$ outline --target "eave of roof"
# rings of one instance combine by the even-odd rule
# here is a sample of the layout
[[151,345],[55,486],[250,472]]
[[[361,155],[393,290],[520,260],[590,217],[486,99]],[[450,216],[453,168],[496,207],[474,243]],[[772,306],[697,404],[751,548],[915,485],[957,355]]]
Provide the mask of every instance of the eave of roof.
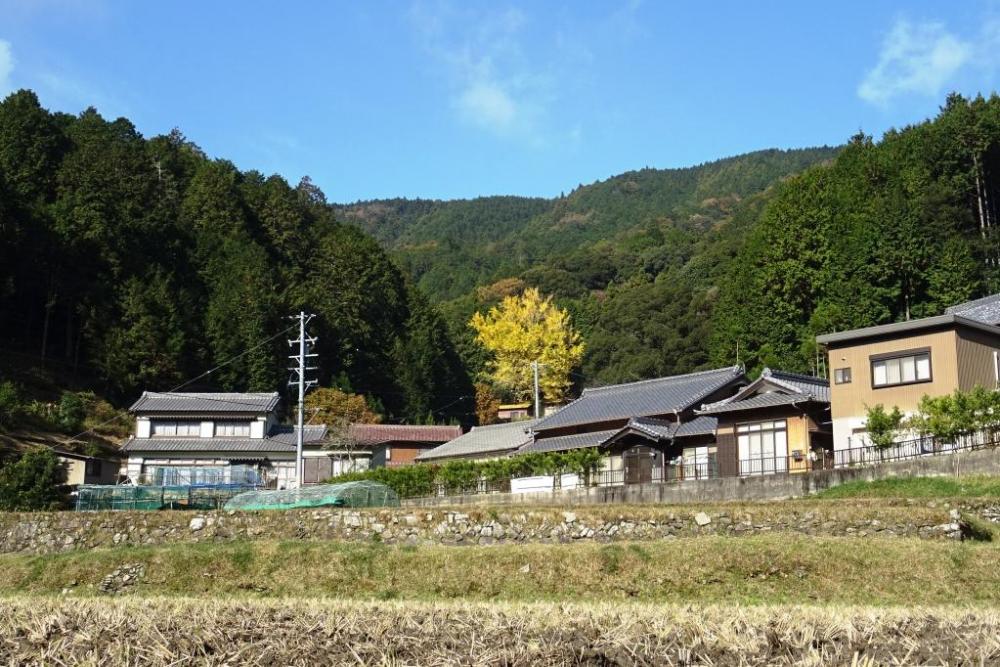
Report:
[[518,449],[516,453],[521,454],[536,452],[565,451],[598,446],[608,437],[619,429],[608,430],[538,439],[527,443]]
[[601,442],[601,446],[609,445],[626,435],[634,433],[646,437],[655,442],[673,441],[680,438],[708,435],[715,435],[718,423],[717,417],[699,416],[694,419],[680,424],[663,420],[644,418],[632,418],[627,425],[615,431]]
[[991,325],[951,313],[942,315],[882,325],[820,335],[816,337],[817,344],[828,345],[884,336],[908,333],[941,327],[960,326],[982,331],[1000,337],[1000,327]]
[[742,400],[730,402],[721,402],[705,406],[695,412],[700,415],[720,414],[771,407],[800,404],[813,403],[829,404],[829,400],[806,393],[783,394],[775,392],[771,392],[747,398]]

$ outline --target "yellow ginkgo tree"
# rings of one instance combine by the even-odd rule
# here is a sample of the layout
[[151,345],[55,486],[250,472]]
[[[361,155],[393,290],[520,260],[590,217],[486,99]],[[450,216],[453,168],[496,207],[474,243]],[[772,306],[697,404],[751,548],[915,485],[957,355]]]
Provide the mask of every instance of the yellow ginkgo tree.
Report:
[[476,313],[469,324],[477,333],[476,339],[491,355],[488,369],[492,382],[499,388],[511,394],[515,400],[527,400],[532,396],[533,384],[532,362],[539,362],[540,388],[547,401],[562,401],[571,383],[570,376],[572,369],[580,363],[585,347],[578,332],[573,329],[568,313],[554,304],[551,297],[543,297],[537,288],[528,288],[522,294],[505,297],[499,306],[491,308],[486,314]]

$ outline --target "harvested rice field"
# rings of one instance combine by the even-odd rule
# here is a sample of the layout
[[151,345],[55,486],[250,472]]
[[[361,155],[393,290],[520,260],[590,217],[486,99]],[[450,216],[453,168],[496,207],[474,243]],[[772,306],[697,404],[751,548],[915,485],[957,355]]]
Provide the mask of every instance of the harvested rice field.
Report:
[[913,665],[992,665],[1000,661],[1000,615],[996,611],[952,608],[908,608],[684,605],[425,602],[369,602],[281,600],[209,600],[170,598],[90,600],[13,598],[0,606],[0,663],[12,665],[358,665],[526,665]]

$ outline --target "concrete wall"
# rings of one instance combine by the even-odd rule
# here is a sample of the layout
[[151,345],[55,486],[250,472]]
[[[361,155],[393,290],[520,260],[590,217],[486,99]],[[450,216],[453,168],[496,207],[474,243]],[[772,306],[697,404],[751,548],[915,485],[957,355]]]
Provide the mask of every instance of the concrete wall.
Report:
[[948,455],[930,456],[912,460],[869,466],[789,474],[745,477],[733,477],[662,484],[647,484],[611,487],[594,487],[566,491],[517,494],[489,494],[403,500],[404,506],[421,507],[464,505],[579,505],[613,503],[688,503],[778,499],[803,496],[847,482],[862,480],[867,481],[892,477],[931,476],[969,474],[985,474],[1000,475],[1000,448]]

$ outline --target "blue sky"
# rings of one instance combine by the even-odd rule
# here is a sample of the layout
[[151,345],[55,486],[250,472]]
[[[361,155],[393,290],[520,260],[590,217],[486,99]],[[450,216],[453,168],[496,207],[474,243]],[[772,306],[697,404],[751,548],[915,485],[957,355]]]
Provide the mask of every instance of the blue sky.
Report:
[[35,89],[47,107],[74,113],[93,105],[107,117],[128,116],[147,137],[178,127],[211,156],[229,158],[241,168],[280,173],[293,183],[309,174],[333,202],[392,196],[451,198],[491,194],[554,195],[631,168],[683,166],[761,148],[839,144],[860,129],[875,134],[933,116],[948,91],[991,93],[1000,77],[1000,5],[992,2],[721,2],[477,2],[440,0],[290,3],[260,2],[116,2],[109,0],[0,0],[0,95],[23,86]]

